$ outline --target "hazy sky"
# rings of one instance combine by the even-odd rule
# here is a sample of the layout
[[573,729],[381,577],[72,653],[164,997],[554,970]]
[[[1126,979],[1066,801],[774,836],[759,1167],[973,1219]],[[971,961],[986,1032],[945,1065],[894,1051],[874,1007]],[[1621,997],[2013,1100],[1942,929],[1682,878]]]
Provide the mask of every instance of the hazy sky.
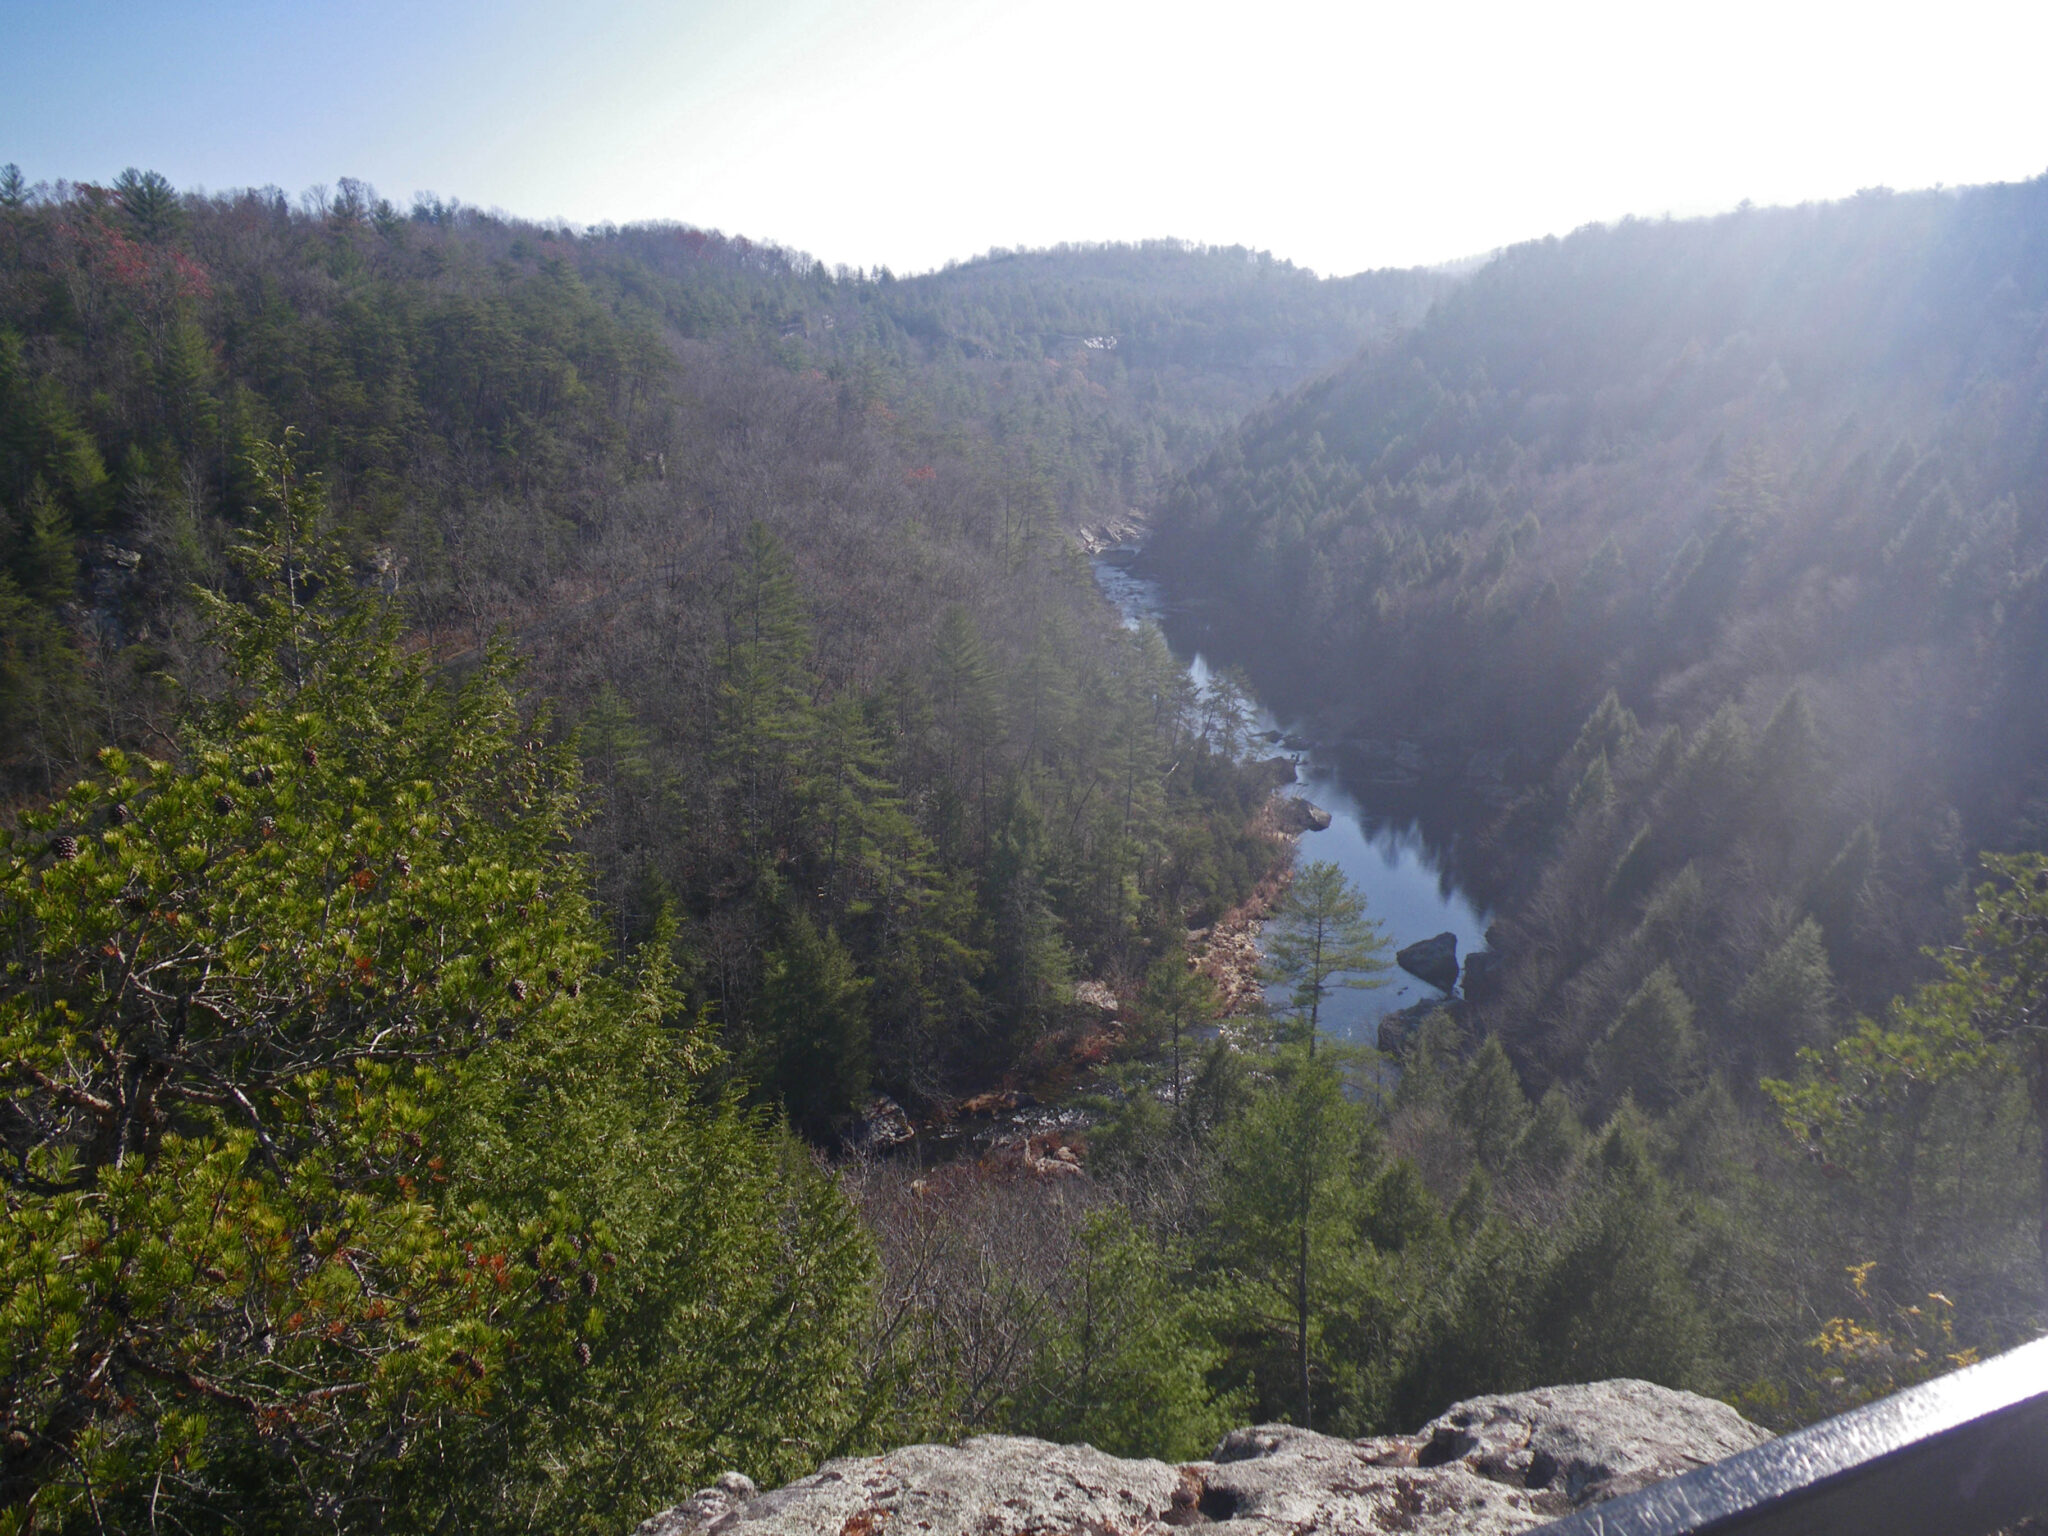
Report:
[[1445,260],[1605,218],[1843,196],[1870,184],[1910,187],[2026,178],[2048,170],[2048,3],[1745,3],[1206,3],[1117,0],[316,0],[0,0],[0,162],[15,160],[30,179],[108,180],[127,165],[159,169],[181,186],[277,185],[293,192],[353,174],[403,206],[417,190],[572,223],[668,218],[779,241],[836,263],[922,269],[993,247],[1170,235],[1263,247],[1324,272]]

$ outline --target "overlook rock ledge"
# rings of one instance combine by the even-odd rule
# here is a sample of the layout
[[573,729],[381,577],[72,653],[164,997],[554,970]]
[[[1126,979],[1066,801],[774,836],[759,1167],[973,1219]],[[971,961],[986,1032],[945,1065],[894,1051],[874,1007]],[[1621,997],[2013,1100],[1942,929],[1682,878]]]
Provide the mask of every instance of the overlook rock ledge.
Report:
[[973,1438],[956,1447],[917,1444],[877,1457],[839,1459],[783,1489],[762,1495],[735,1473],[639,1526],[637,1536],[1168,1536],[1166,1528],[1228,1523],[1234,1536],[1344,1536],[1514,1533],[1752,1447],[1770,1437],[1722,1402],[1632,1379],[1475,1398],[1456,1405],[1414,1435],[1350,1441],[1275,1424],[1239,1429],[1225,1437],[1211,1460],[1180,1464],[1114,1458],[1090,1447],[1003,1436]]

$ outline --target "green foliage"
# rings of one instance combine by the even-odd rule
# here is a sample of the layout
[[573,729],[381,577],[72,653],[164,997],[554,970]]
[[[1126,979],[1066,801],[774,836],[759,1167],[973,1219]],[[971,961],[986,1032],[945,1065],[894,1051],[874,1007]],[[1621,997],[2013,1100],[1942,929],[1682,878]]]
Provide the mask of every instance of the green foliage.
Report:
[[1685,1274],[1686,1238],[1648,1147],[1646,1128],[1625,1106],[1601,1137],[1563,1226],[1555,1236],[1530,1324],[1538,1344],[1536,1367],[1540,1379],[1564,1381],[1635,1377],[1680,1387],[1704,1386],[1710,1367],[1710,1328]]
[[1147,971],[1139,1003],[1140,1046],[1167,1045],[1169,1091],[1176,1106],[1181,1102],[1184,1083],[1182,1049],[1184,1037],[1216,1016],[1220,1008],[1213,980],[1196,970],[1177,952],[1162,955]]
[[[23,819],[6,848],[0,1070],[10,1127],[0,1347],[11,1439],[2,1508],[10,1523],[235,1518],[244,1528],[298,1529],[306,1518],[496,1528],[538,1517],[579,1528],[615,1528],[675,1484],[738,1458],[787,1472],[791,1435],[825,1446],[858,1416],[848,1330],[865,1308],[866,1249],[832,1192],[772,1130],[700,1094],[716,1054],[699,1030],[673,1031],[678,1002],[660,954],[613,981],[569,838],[578,798],[570,756],[535,739],[501,654],[451,692],[399,647],[395,617],[358,591],[317,527],[318,498],[282,449],[254,467],[267,504],[239,558],[252,600],[209,600],[226,689],[194,705],[185,751],[175,765],[104,751],[98,772]],[[711,1388],[750,1404],[745,1422],[728,1424]],[[673,1389],[696,1381],[704,1397],[685,1410]]]
[[1698,1077],[1700,1049],[1693,1023],[1694,1009],[1668,965],[1660,965],[1627,1000],[1603,1039],[1595,1047],[1588,1064],[1610,1103],[1629,1096],[1651,1114],[1663,1114],[1690,1092]]
[[1264,974],[1271,984],[1287,987],[1292,1008],[1312,1052],[1321,1003],[1336,987],[1367,988],[1383,985],[1383,973],[1392,968],[1382,956],[1391,944],[1365,915],[1365,898],[1352,888],[1338,865],[1319,860],[1298,871],[1264,931]]
[[1360,1108],[1347,1098],[1335,1052],[1314,1053],[1306,1043],[1287,1043],[1269,1059],[1271,1078],[1219,1135],[1207,1249],[1226,1274],[1237,1326],[1256,1342],[1252,1368],[1262,1402],[1281,1403],[1306,1428],[1315,1420],[1319,1380],[1324,1400],[1350,1361],[1326,1346],[1324,1333],[1370,1283],[1372,1255],[1359,1236],[1365,1190],[1359,1174],[1371,1168],[1369,1138]]
[[[1985,855],[1991,880],[1979,887],[1961,944],[1938,955],[1942,977],[1894,1003],[1883,1020],[1860,1018],[1853,1030],[1824,1050],[1804,1049],[1798,1079],[1764,1083],[1788,1132],[1828,1169],[1868,1189],[1851,1236],[1866,1259],[1882,1265],[1896,1301],[1926,1280],[1918,1262],[1922,1227],[1938,1203],[1927,1184],[1940,1176],[1943,1146],[1954,1134],[1952,1118],[1976,1109],[1988,1122],[1996,1118],[1996,1100],[1980,1096],[2001,1077],[2023,1081],[2035,1148],[2048,1141],[2048,1053],[2041,1025],[2048,983],[2048,856]],[[2031,1221],[2009,1197],[1977,1220],[2032,1227],[2039,1272],[2024,1290],[2038,1309],[2041,1282],[2048,1279],[2048,1150],[2031,1177]],[[1946,1264],[1962,1263],[1962,1251],[1951,1251]],[[1989,1241],[1991,1232],[1978,1231],[1974,1243]]]
[[869,1072],[869,1031],[864,998],[868,983],[857,974],[851,957],[832,931],[821,933],[801,912],[790,918],[785,943],[766,960],[754,1031],[758,1081],[779,1098],[793,1124],[822,1136],[835,1119],[856,1110],[867,1087]]
[[1063,1442],[1084,1442],[1113,1455],[1185,1460],[1206,1454],[1239,1417],[1243,1404],[1229,1394],[1217,1395],[1207,1382],[1223,1360],[1211,1334],[1210,1306],[1203,1297],[1184,1288],[1155,1243],[1122,1212],[1111,1208],[1088,1217],[1081,1234],[1082,1260],[1068,1280],[1069,1300],[1055,1333],[1039,1347],[1019,1401],[1007,1418],[1017,1432]]
[[1736,994],[1731,1006],[1732,1024],[1744,1034],[1757,1060],[1769,1070],[1785,1071],[1797,1051],[1824,1046],[1833,1034],[1834,985],[1819,924],[1807,917],[1778,945],[1769,952]]
[[1497,1036],[1490,1035],[1473,1057],[1452,1099],[1459,1122],[1471,1136],[1480,1163],[1490,1172],[1499,1174],[1519,1150],[1531,1122],[1531,1114],[1517,1074]]

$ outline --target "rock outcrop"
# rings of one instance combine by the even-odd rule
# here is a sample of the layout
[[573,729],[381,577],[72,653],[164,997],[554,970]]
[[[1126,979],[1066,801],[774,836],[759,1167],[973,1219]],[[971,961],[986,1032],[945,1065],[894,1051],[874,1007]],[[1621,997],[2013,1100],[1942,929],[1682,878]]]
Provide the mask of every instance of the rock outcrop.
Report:
[[1277,1424],[1239,1430],[1224,1438],[1211,1459],[1177,1466],[1018,1437],[987,1436],[953,1446],[915,1445],[879,1457],[841,1459],[776,1492],[758,1495],[735,1473],[640,1526],[638,1536],[1035,1536],[1082,1531],[1097,1536],[1168,1536],[1167,1528],[1229,1523],[1235,1536],[1361,1536],[1397,1532],[1412,1536],[1490,1536],[1522,1530],[1756,1445],[1769,1437],[1722,1403],[1638,1381],[1612,1381],[1474,1399],[1456,1406],[1414,1435],[1349,1441]]
[[1456,934],[1446,932],[1426,940],[1419,941],[1398,951],[1395,958],[1401,968],[1448,995],[1455,989],[1459,972]]
[[1332,823],[1331,813],[1300,797],[1282,797],[1274,804],[1274,823],[1282,833],[1294,834],[1327,830]]

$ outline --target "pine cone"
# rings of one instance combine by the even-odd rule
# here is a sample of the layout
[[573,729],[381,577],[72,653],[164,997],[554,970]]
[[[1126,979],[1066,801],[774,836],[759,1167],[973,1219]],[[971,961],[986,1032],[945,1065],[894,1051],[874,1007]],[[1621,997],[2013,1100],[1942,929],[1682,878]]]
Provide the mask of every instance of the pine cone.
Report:
[[393,868],[399,876],[409,876],[412,872],[412,864],[409,858],[402,853],[394,856],[393,861]]
[[53,857],[60,862],[76,859],[81,851],[77,837],[65,833],[53,839],[49,846]]
[[514,1001],[523,1002],[527,999],[529,991],[528,983],[522,979],[514,978],[509,983],[509,991]]
[[579,1340],[576,1345],[574,1353],[579,1366],[586,1368],[590,1366],[592,1359],[592,1350],[587,1342]]
[[114,825],[127,825],[133,818],[133,814],[125,803],[115,802],[109,808],[109,818]]
[[595,1298],[599,1287],[598,1279],[595,1273],[586,1271],[581,1277],[580,1284],[585,1298]]
[[579,998],[582,990],[582,982],[581,979],[571,982],[567,990],[569,997],[574,998]]
[[559,968],[550,968],[546,975],[549,986],[556,988],[560,988],[563,978],[563,974]]
[[257,826],[258,833],[261,838],[268,839],[274,836],[276,832],[276,824],[273,818],[266,815],[259,819]]
[[228,815],[234,810],[234,802],[224,791],[214,796],[213,807],[217,814]]
[[302,761],[309,767],[318,765],[320,758],[317,748],[312,745],[308,745],[301,750]]

